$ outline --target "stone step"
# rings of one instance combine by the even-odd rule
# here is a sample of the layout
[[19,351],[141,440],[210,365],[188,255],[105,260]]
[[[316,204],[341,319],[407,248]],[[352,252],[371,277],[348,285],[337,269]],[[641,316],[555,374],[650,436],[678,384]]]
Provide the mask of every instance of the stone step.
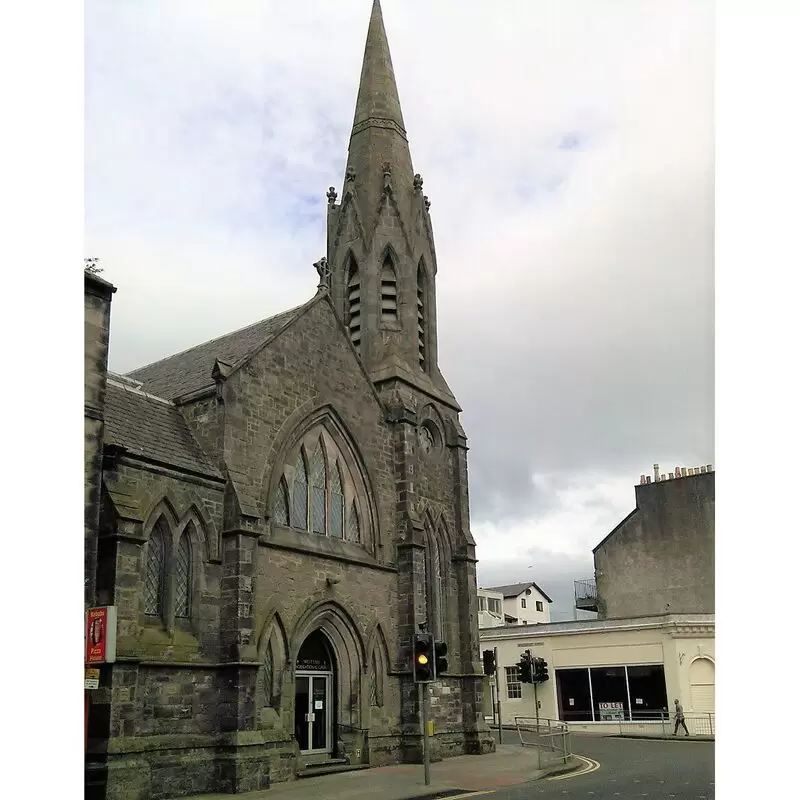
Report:
[[346,759],[331,759],[323,762],[312,762],[307,764],[301,769],[296,772],[296,778],[302,778],[313,777],[341,772],[368,769],[369,764],[348,764]]

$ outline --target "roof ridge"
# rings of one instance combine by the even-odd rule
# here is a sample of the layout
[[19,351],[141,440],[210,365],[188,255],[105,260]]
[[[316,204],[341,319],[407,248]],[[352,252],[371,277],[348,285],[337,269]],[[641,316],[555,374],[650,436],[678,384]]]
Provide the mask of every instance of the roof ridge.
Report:
[[[107,377],[107,384],[115,386],[129,393],[162,403],[171,407],[176,408],[174,402],[170,400],[144,391],[139,387],[134,386],[128,383],[115,379],[111,377]],[[123,379],[127,376],[121,376]]]
[[182,350],[163,357],[147,364],[138,367],[125,373],[123,377],[128,377],[138,372],[152,367],[165,361],[178,357],[198,348],[210,345],[216,342],[246,331],[266,322],[273,320],[283,315],[287,315],[300,310],[315,299],[316,295],[310,301],[306,301],[302,304],[261,319],[237,329],[233,330],[210,339],[196,344]]

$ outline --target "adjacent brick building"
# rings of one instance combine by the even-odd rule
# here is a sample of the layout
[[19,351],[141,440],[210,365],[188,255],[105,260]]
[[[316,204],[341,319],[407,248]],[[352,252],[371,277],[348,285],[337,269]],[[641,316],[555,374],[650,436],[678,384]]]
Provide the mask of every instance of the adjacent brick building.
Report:
[[460,408],[438,366],[435,283],[437,266],[427,197],[413,169],[379,3],[374,0],[342,193],[328,190],[328,253],[317,265],[320,283],[315,297],[296,308],[121,376],[106,373],[111,285],[87,274],[86,603],[117,606],[117,661],[102,668],[101,688],[90,693],[86,796],[145,800],[204,792],[245,792],[292,778],[306,762],[339,758],[369,766],[421,759],[421,716],[407,646],[421,624],[449,644],[449,674],[433,688],[434,758],[494,749],[482,717],[482,671],[479,658],[474,541],[470,533],[465,435],[459,421]]

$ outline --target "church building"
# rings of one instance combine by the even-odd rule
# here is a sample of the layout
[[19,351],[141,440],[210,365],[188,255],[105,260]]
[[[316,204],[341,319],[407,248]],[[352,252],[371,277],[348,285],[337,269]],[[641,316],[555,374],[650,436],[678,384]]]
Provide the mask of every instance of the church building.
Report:
[[302,305],[123,375],[107,372],[113,285],[88,271],[85,275],[85,601],[87,607],[113,606],[116,614],[116,656],[100,668],[99,688],[87,692],[86,797],[149,800],[209,792],[237,794],[295,778],[312,764],[362,767],[421,761],[422,715],[411,669],[411,636],[423,628],[448,645],[448,671],[431,687],[432,759],[494,750],[483,716],[483,676],[479,653],[475,544],[470,532],[466,437],[459,421],[460,407],[439,369],[437,342],[436,285],[437,265],[428,200],[414,171],[379,0],[373,2],[342,190],[327,192],[327,254],[317,263],[318,291]]

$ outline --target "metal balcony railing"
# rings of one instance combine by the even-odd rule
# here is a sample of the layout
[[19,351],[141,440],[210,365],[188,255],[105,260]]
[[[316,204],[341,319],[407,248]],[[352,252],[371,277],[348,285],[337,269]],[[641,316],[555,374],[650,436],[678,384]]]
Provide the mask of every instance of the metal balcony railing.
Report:
[[581,610],[597,612],[598,608],[596,582],[593,578],[584,580],[578,580],[574,581],[575,607]]

